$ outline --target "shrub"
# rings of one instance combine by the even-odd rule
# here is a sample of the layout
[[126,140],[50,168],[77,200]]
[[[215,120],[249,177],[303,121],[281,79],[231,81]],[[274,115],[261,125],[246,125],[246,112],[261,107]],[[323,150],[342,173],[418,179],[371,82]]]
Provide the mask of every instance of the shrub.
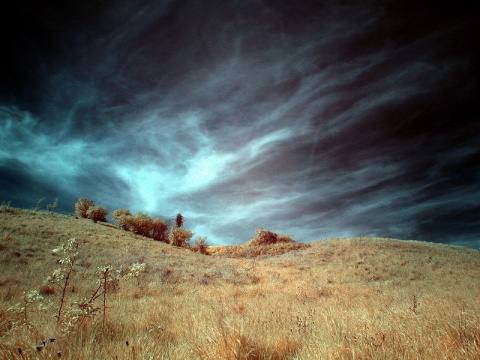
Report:
[[136,232],[134,230],[133,222],[134,224],[134,217],[131,215],[127,215],[123,216],[117,220],[117,226],[126,231]]
[[56,292],[54,287],[48,284],[45,284],[40,287],[39,293],[44,296],[47,296],[55,294]]
[[207,238],[205,237],[198,237],[195,241],[193,248],[193,251],[198,252],[205,255],[207,254],[207,243],[206,245]]
[[132,215],[130,211],[127,209],[117,209],[113,211],[112,216],[113,219],[118,221],[121,217],[126,216],[130,216]]
[[174,246],[182,247],[187,245],[188,241],[192,238],[193,234],[191,231],[183,228],[177,227],[173,227],[170,232],[168,236],[169,243]]
[[112,217],[116,221],[118,226],[124,230],[133,232],[133,233],[154,239],[158,241],[168,242],[166,233],[168,226],[164,220],[160,218],[150,218],[146,213],[140,212],[133,216],[131,214],[129,210],[123,209],[118,209],[113,212]]
[[140,212],[134,216],[132,220],[132,224],[134,228],[134,232],[139,235],[146,236],[144,237],[149,237],[152,227],[152,220],[146,213]]
[[295,242],[292,237],[291,235],[283,234],[281,235],[279,235],[277,241],[279,243],[291,243]]
[[86,218],[88,217],[87,214],[88,209],[92,206],[94,206],[93,200],[92,200],[88,198],[84,198],[82,197],[76,202],[75,207],[76,213],[79,217]]
[[168,241],[166,233],[168,226],[166,222],[163,219],[159,218],[154,218],[156,219],[152,219],[151,226],[151,233],[150,237],[154,239],[154,240],[166,242]]
[[99,221],[104,222],[106,222],[106,216],[108,213],[108,209],[104,207],[98,206],[90,206],[87,211],[87,217],[95,222]]
[[112,214],[112,218],[117,222],[117,226],[118,226],[124,230],[129,231],[133,231],[132,227],[133,221],[133,217],[130,211],[126,209],[115,209]]
[[256,229],[256,233],[257,233],[256,237],[249,241],[246,245],[267,245],[281,243],[292,243],[295,241],[288,235],[282,235],[278,236],[276,233],[269,231],[261,229]]

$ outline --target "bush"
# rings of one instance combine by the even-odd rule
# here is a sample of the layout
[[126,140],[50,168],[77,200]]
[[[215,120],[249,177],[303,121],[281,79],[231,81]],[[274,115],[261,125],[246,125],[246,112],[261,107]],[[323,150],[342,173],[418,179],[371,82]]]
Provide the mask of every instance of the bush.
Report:
[[295,242],[292,237],[291,235],[290,235],[283,234],[278,236],[277,243],[293,243]]
[[130,211],[126,209],[115,209],[112,214],[112,218],[117,222],[117,226],[118,226],[122,229],[128,231],[133,231],[132,228],[133,220],[132,222],[133,217]]
[[106,216],[108,213],[108,209],[104,207],[98,206],[90,206],[87,211],[87,217],[95,222],[99,221],[102,222],[106,222]]
[[146,236],[144,237],[149,237],[152,227],[152,220],[146,213],[140,212],[132,219],[132,224],[134,228],[134,232],[139,235]]
[[42,295],[47,296],[55,294],[56,292],[54,287],[48,284],[45,284],[41,286],[39,292]]
[[118,219],[117,220],[117,226],[126,231],[128,231],[135,232],[134,221],[134,217],[131,215],[125,215]]
[[168,226],[164,220],[160,218],[150,218],[146,213],[140,212],[133,216],[131,214],[129,210],[123,209],[118,209],[113,212],[112,217],[116,221],[118,226],[124,230],[159,241],[168,242],[166,233]]
[[295,241],[288,235],[282,235],[278,236],[276,233],[269,231],[261,229],[256,229],[257,234],[255,238],[254,238],[248,242],[247,241],[247,245],[267,245],[281,243],[292,243]]
[[84,218],[88,218],[87,213],[88,209],[92,206],[94,206],[93,200],[92,200],[88,198],[84,198],[82,197],[76,202],[75,207],[76,213],[79,217]]
[[168,226],[166,222],[163,219],[159,218],[154,218],[156,219],[152,219],[151,226],[151,232],[150,237],[154,239],[154,240],[166,242],[168,241],[166,233]]
[[117,209],[113,211],[112,216],[113,219],[118,221],[121,217],[126,216],[130,216],[132,215],[130,211],[127,209]]
[[180,247],[185,246],[187,245],[188,241],[192,238],[193,234],[191,231],[183,228],[178,227],[174,226],[171,230],[168,236],[168,240],[171,245]]
[[205,237],[198,237],[195,241],[195,243],[192,250],[196,252],[198,252],[205,255],[207,254],[207,243],[206,245],[207,238]]

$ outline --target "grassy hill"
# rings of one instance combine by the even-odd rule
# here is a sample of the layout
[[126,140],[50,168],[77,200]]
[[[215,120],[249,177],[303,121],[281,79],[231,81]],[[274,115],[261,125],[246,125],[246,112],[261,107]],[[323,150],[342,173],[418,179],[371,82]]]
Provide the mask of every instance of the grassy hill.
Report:
[[[209,256],[128,233],[108,224],[51,213],[15,209],[4,206],[0,210],[0,359],[140,359],[480,359],[480,254],[477,250],[422,242],[364,238],[334,239],[306,244],[247,245],[209,248]],[[52,251],[75,237],[71,250]]]

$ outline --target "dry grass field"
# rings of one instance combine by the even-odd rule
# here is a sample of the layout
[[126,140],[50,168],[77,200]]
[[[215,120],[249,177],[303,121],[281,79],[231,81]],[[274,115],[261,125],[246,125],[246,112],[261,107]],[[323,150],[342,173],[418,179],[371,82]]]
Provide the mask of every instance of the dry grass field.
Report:
[[[254,246],[210,247],[208,256],[128,233],[108,224],[52,213],[15,209],[4,205],[0,210],[0,359],[9,359],[203,359],[480,359],[480,254],[477,250],[422,242],[363,238],[333,239],[305,244],[285,244]],[[76,238],[74,250],[51,252],[72,238]]]

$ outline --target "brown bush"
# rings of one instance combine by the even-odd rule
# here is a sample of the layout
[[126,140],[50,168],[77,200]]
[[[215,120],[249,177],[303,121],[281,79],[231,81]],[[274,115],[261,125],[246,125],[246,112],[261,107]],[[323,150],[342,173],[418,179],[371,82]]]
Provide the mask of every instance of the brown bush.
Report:
[[278,235],[277,242],[278,243],[293,243],[295,242],[292,237],[292,236],[285,234],[281,234],[283,235]]
[[150,237],[154,239],[154,240],[166,242],[168,241],[166,233],[168,226],[166,222],[163,219],[159,218],[153,218],[151,224],[151,232]]
[[198,237],[195,241],[194,245],[192,249],[194,252],[198,252],[205,255],[208,253],[207,250],[207,243],[206,245],[207,238],[205,237]]
[[98,206],[90,206],[87,211],[87,217],[95,222],[99,221],[102,222],[106,222],[106,217],[108,213],[108,209],[104,207]]
[[92,206],[94,206],[94,203],[92,199],[80,197],[78,200],[75,204],[75,209],[76,213],[78,216],[83,218],[87,218],[87,213],[88,209]]
[[54,287],[48,284],[45,284],[41,286],[39,292],[42,296],[43,295],[47,296],[55,294],[56,292]]
[[123,209],[118,209],[113,212],[112,217],[116,221],[118,226],[124,230],[132,232],[136,234],[154,239],[158,241],[168,242],[166,233],[168,226],[164,220],[160,218],[150,218],[146,213],[140,212],[133,216],[131,214],[129,210]]
[[124,230],[133,232],[133,217],[130,211],[126,209],[117,209],[113,211],[112,215],[112,219],[114,219],[119,227]]
[[188,241],[192,238],[193,234],[191,231],[183,228],[177,227],[173,227],[170,232],[168,236],[168,240],[171,245],[181,247],[187,245]]
[[134,232],[139,235],[146,236],[144,237],[149,237],[152,227],[152,220],[146,213],[140,212],[135,215],[131,221],[134,228]]
[[117,221],[123,217],[124,216],[130,216],[132,215],[130,211],[127,209],[117,209],[112,212],[112,218]]
[[280,235],[280,236],[273,232],[261,229],[256,229],[256,233],[257,233],[256,237],[251,240],[247,242],[247,245],[251,245],[255,246],[260,245],[268,245],[280,243],[292,243],[295,241],[288,235]]

